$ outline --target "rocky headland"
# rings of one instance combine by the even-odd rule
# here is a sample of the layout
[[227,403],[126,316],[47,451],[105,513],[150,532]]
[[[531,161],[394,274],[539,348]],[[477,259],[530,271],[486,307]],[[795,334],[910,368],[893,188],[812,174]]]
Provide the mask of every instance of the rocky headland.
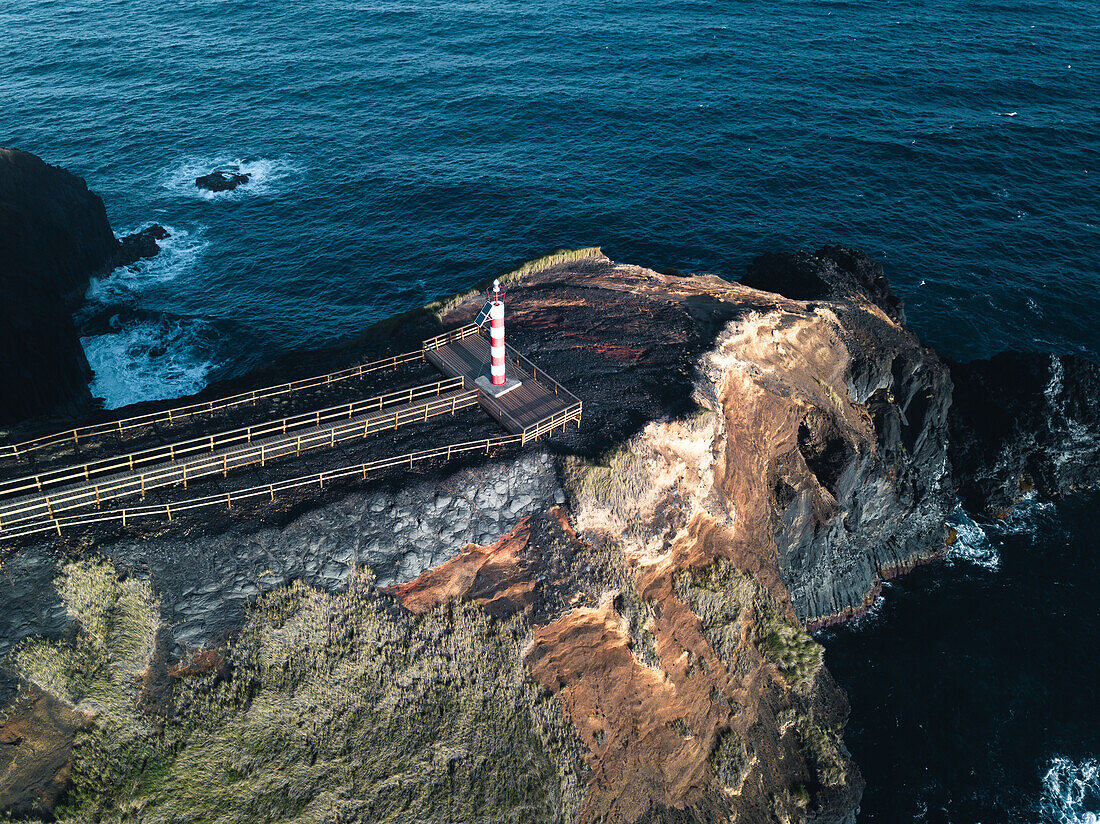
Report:
[[[14,680],[0,735],[0,802],[12,812],[71,820],[432,821],[854,821],[863,782],[842,741],[848,705],[808,631],[865,611],[884,579],[940,556],[953,538],[946,522],[960,497],[998,509],[1032,490],[1055,494],[1096,482],[1095,365],[1037,357],[1028,383],[1013,383],[1011,364],[947,365],[906,327],[904,311],[877,264],[858,251],[827,246],[815,254],[765,255],[738,284],[712,276],[669,274],[611,261],[594,249],[552,256],[508,275],[510,341],[584,400],[584,424],[535,444],[457,463],[391,472],[361,482],[281,496],[275,504],[123,529],[112,526],[9,548],[0,585],[0,647]],[[472,320],[482,296],[474,290],[403,316],[299,364],[336,366]],[[441,443],[486,436],[493,426],[474,414],[424,425]],[[1033,425],[1053,401],[1064,421],[1036,432]],[[983,424],[994,402],[1003,415],[995,429]],[[357,452],[314,459],[356,464]]]
[[0,374],[5,382],[0,395],[0,428],[30,420],[69,419],[88,415],[95,408],[88,385],[92,377],[72,314],[80,306],[91,278],[160,252],[156,241],[168,236],[163,228],[155,225],[119,242],[111,230],[102,200],[88,189],[84,180],[25,151],[0,148],[0,290],[5,298],[0,305]]

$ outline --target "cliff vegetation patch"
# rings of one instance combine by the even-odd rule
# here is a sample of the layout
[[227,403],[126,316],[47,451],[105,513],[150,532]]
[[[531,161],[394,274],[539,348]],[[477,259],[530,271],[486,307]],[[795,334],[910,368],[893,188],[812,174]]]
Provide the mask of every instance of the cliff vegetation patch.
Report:
[[571,821],[583,795],[578,745],[553,698],[527,677],[519,661],[528,628],[522,616],[494,621],[475,606],[455,601],[416,617],[374,589],[372,576],[360,573],[343,593],[327,593],[298,582],[259,598],[237,640],[222,655],[205,650],[171,669],[170,701],[158,726],[149,723],[139,708],[135,664],[148,664],[157,630],[157,603],[148,586],[134,579],[121,580],[107,563],[69,565],[58,584],[80,627],[72,642],[37,641],[18,650],[12,664],[23,676],[68,701],[99,707],[99,723],[79,739],[74,751],[72,787],[56,813],[60,821],[204,822],[411,821]]

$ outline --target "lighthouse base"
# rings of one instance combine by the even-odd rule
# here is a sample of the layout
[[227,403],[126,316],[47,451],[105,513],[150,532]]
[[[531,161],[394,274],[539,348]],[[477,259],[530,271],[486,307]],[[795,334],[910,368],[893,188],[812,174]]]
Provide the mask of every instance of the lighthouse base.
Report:
[[496,386],[491,383],[491,379],[487,376],[482,375],[474,381],[478,388],[484,391],[493,397],[498,398],[517,388],[521,385],[521,381],[511,378],[506,378],[506,382],[502,385]]

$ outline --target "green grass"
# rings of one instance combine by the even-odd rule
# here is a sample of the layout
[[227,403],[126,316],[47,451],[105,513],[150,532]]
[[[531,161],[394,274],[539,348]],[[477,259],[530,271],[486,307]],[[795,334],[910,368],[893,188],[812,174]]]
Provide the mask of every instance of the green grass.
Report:
[[81,561],[65,566],[57,584],[63,603],[78,626],[78,632],[72,643],[33,640],[23,644],[12,653],[10,665],[20,676],[79,708],[98,715],[101,723],[135,735],[147,725],[134,709],[137,692],[136,677],[145,669],[153,651],[160,622],[159,604],[147,583],[133,578],[121,579],[113,567],[101,561]]
[[750,577],[740,572],[730,563],[724,559],[719,559],[706,569],[680,572],[674,582],[677,596],[690,605],[701,621],[703,633],[717,654],[732,671],[736,667],[737,649],[740,643],[741,627],[739,620],[744,609],[752,604],[757,592],[757,587]]
[[[415,617],[375,591],[370,574],[360,574],[342,594],[327,593],[298,583],[260,597],[235,642],[225,651],[233,676],[223,681],[214,671],[182,677],[173,686],[173,707],[159,736],[148,724],[123,727],[114,716],[138,717],[131,668],[150,614],[134,607],[156,603],[138,581],[120,581],[108,565],[69,566],[58,587],[83,627],[72,644],[33,642],[17,653],[19,670],[73,700],[90,700],[89,684],[118,693],[101,716],[101,723],[76,743],[72,789],[57,818],[66,822],[430,822],[558,822],[572,819],[583,796],[581,744],[553,698],[527,677],[520,653],[530,631],[522,616],[498,622],[467,603],[452,603]],[[127,671],[129,685],[113,676]]]
[[778,610],[766,603],[759,611],[760,623],[761,650],[765,658],[776,666],[791,686],[797,688],[810,683],[823,662],[823,648],[798,626],[779,616]]
[[616,517],[633,521],[640,501],[648,497],[652,482],[648,458],[634,450],[631,442],[611,450],[596,460],[590,460],[576,456],[565,456],[559,461],[564,488],[579,505],[589,498]]
[[602,257],[601,247],[584,247],[586,248],[568,249],[562,248],[525,262],[502,275],[483,281],[471,289],[428,303],[424,308],[440,317],[455,307],[471,298],[484,293],[486,289],[492,286],[494,280],[499,280],[501,286],[518,281],[557,265]]

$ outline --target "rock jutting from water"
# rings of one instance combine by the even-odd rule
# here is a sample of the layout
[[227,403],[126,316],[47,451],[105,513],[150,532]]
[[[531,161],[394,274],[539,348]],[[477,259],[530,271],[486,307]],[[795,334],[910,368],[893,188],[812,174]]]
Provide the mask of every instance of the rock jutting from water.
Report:
[[[817,252],[759,258],[742,284],[702,275],[673,275],[613,262],[594,250],[549,257],[508,277],[510,342],[584,400],[584,425],[511,452],[282,496],[276,504],[123,529],[108,527],[19,547],[5,563],[0,647],[23,684],[0,741],[0,797],[33,780],[44,789],[71,780],[66,817],[105,820],[134,809],[142,820],[179,818],[194,809],[219,819],[494,820],[507,816],[550,822],[854,821],[863,781],[842,742],[848,704],[807,630],[863,611],[884,578],[942,554],[957,498],[950,460],[952,380],[946,365],[905,326],[903,309],[876,264],[860,252],[829,246]],[[372,338],[467,324],[481,306],[475,291],[409,314],[325,355],[356,362]],[[30,717],[60,756],[45,764],[10,733]],[[446,418],[423,425],[422,436],[440,442],[465,440],[476,419]],[[96,726],[70,756],[65,743],[88,717]],[[40,693],[63,703],[68,714],[46,719]],[[114,624],[92,608],[100,599],[120,605]]]
[[34,419],[85,417],[95,407],[88,386],[92,376],[72,315],[81,303],[91,278],[160,252],[156,241],[168,236],[166,230],[155,225],[118,241],[112,232],[102,200],[80,178],[29,153],[13,149],[0,149],[0,292],[5,297],[0,307],[0,374],[5,382],[0,397],[0,427]]
[[215,171],[195,178],[195,184],[198,188],[215,193],[231,191],[248,182],[251,178],[250,174],[239,172],[230,172]]

